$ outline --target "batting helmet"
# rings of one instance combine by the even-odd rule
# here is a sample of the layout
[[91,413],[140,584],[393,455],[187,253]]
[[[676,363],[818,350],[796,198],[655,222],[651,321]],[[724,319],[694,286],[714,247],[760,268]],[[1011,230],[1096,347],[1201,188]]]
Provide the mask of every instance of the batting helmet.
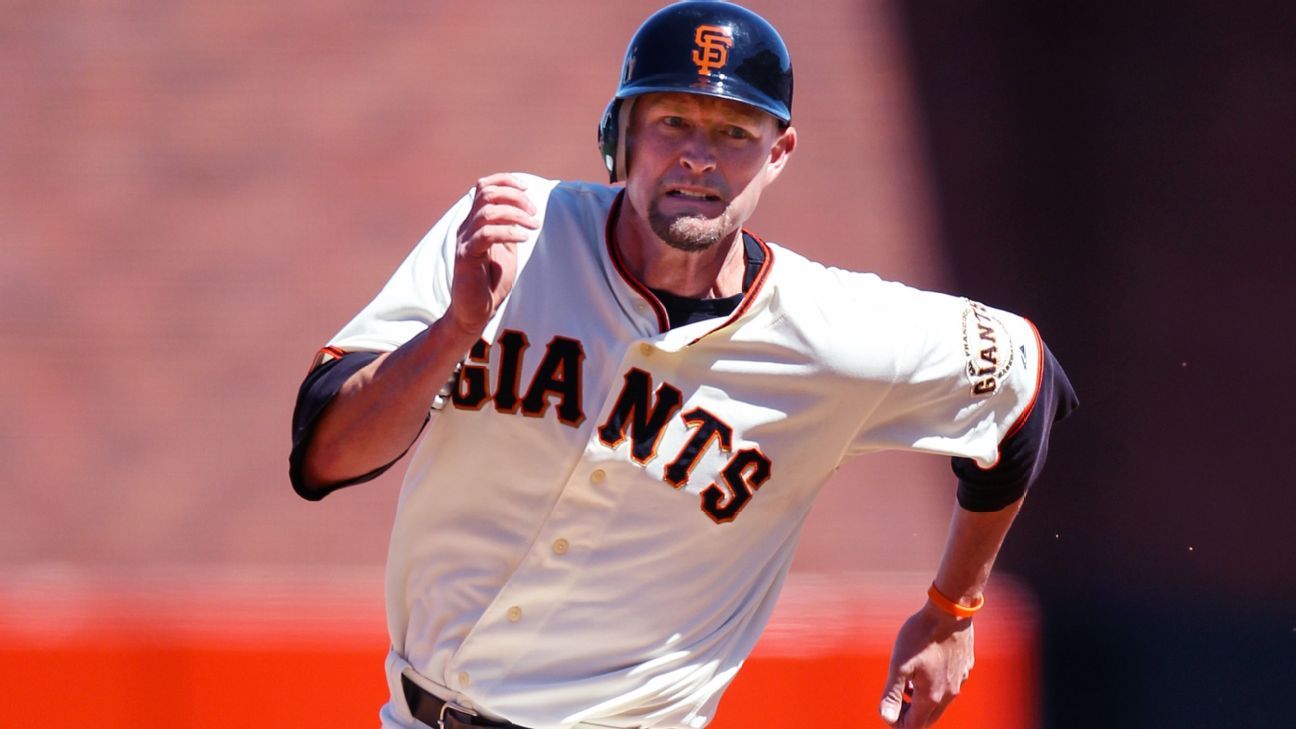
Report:
[[790,123],[793,79],[790,55],[782,39],[772,25],[753,12],[733,3],[710,0],[690,0],[669,5],[653,14],[637,29],[626,51],[615,96],[605,110],[599,129],[599,147],[612,183],[625,177],[625,147],[621,132],[626,126],[633,97],[653,92],[676,92],[706,95],[738,101],[765,111],[786,125]]

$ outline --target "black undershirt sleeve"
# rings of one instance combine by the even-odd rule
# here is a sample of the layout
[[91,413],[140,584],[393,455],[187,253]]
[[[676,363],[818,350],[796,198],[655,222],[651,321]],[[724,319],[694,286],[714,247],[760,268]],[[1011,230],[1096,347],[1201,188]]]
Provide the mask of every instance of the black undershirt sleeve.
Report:
[[389,463],[360,476],[340,482],[315,487],[307,486],[303,476],[303,463],[318,420],[346,381],[355,373],[378,357],[378,353],[368,352],[354,352],[324,363],[313,369],[306,377],[299,390],[294,410],[292,424],[292,447],[289,463],[289,475],[294,491],[303,498],[316,502],[338,489],[372,480],[390,468],[401,456]]
[[999,461],[992,468],[982,469],[970,458],[952,457],[952,468],[959,481],[957,496],[960,507],[973,512],[988,512],[1001,510],[1021,498],[1037,478],[1045,462],[1052,425],[1068,416],[1079,403],[1065,373],[1050,351],[1045,346],[1043,376],[1034,406],[1021,427],[999,444]]

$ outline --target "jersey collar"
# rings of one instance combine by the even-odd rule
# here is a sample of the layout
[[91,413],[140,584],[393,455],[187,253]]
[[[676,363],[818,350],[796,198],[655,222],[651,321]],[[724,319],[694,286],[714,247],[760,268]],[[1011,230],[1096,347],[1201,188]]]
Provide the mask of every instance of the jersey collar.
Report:
[[[773,265],[774,253],[770,246],[758,236],[744,228],[742,232],[744,243],[744,254],[749,266],[758,254],[762,259],[754,275],[746,275],[745,279],[750,278],[750,284],[746,286],[742,300],[730,316],[721,323],[689,341],[685,346],[691,346],[706,337],[731,325],[747,314],[762,291]],[[666,333],[670,328],[667,311],[659,299],[647,286],[631,273],[623,258],[615,239],[615,223],[619,215],[625,193],[623,189],[618,192],[609,209],[606,224],[605,239],[609,258],[618,274],[629,287],[652,308],[656,318],[659,333]]]

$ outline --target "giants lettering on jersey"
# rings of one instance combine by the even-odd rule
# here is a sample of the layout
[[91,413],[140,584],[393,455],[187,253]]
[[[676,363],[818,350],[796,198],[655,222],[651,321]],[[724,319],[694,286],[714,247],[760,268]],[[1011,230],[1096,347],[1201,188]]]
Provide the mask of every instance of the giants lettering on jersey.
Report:
[[550,405],[550,396],[558,396],[557,417],[560,422],[573,427],[579,426],[585,419],[581,401],[581,368],[585,352],[579,341],[557,335],[547,344],[545,354],[524,395],[520,391],[521,357],[530,344],[524,333],[506,329],[499,338],[501,361],[494,396],[489,391],[489,344],[481,339],[471,348],[468,358],[452,379],[452,403],[459,409],[480,410],[488,400],[494,400],[496,411],[504,413],[521,413],[531,417],[543,417]]
[[965,300],[962,324],[963,328],[963,346],[966,358],[966,372],[972,383],[971,393],[974,397],[990,395],[996,392],[1014,363],[1013,344],[1007,329],[999,319],[991,315],[985,306],[977,302]]
[[[581,401],[581,382],[584,351],[580,341],[556,335],[547,343],[544,356],[524,391],[521,386],[522,360],[531,343],[523,331],[503,330],[494,346],[500,357],[492,395],[489,363],[491,344],[478,340],[452,381],[452,402],[457,409],[480,410],[491,400],[497,412],[543,418],[555,398],[558,421],[575,428],[586,420]],[[703,456],[713,447],[729,459],[716,480],[700,492],[701,509],[717,524],[732,522],[771,475],[771,462],[759,448],[749,447],[733,452],[734,428],[704,408],[695,407],[677,416],[691,434],[664,469],[663,479],[676,490],[684,487]],[[629,457],[642,467],[658,458],[658,446],[667,427],[683,405],[681,390],[665,381],[654,388],[651,373],[633,367],[623,376],[623,385],[605,422],[597,428],[597,437],[604,446],[614,450],[629,439]]]

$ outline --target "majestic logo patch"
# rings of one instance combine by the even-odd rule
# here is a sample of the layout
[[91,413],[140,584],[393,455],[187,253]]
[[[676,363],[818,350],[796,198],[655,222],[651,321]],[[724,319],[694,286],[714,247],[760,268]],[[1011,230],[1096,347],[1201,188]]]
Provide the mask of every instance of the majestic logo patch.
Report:
[[694,50],[692,56],[693,61],[698,67],[698,75],[710,75],[712,68],[723,68],[727,62],[727,50],[733,46],[732,30],[727,26],[699,25],[695,33],[695,42],[697,46]]
[[972,383],[971,392],[973,396],[983,396],[995,393],[1013,365],[1015,353],[1011,338],[1006,328],[1000,320],[991,315],[985,305],[967,300],[962,319],[963,341],[967,365],[966,370]]

